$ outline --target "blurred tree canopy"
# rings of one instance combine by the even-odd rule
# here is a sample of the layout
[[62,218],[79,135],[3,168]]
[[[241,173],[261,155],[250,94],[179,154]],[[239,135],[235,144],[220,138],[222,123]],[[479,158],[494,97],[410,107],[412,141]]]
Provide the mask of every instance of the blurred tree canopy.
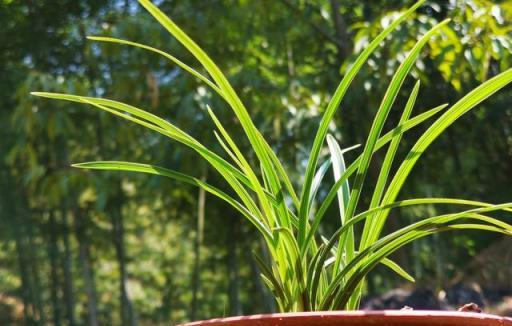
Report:
[[[193,58],[137,5],[136,1],[62,0],[0,0],[0,154],[0,316],[2,324],[51,325],[156,325],[212,317],[274,311],[274,303],[261,282],[251,251],[262,251],[260,240],[248,224],[226,205],[194,188],[152,176],[122,173],[76,171],[70,163],[102,159],[122,159],[162,165],[194,175],[222,188],[221,179],[200,162],[195,154],[160,137],[106,115],[66,103],[45,101],[30,96],[29,91],[53,91],[107,97],[136,105],[167,118],[205,144],[216,143],[205,105],[213,106],[227,128],[241,133],[240,127],[220,98],[168,61],[139,49],[85,40],[87,35],[113,36],[165,49],[196,68]],[[300,186],[309,148],[322,113],[339,80],[361,50],[412,1],[400,0],[261,0],[167,1],[155,1],[218,62],[242,97],[256,123]],[[422,81],[416,115],[441,103],[452,103],[483,81],[512,66],[512,1],[478,0],[428,1],[410,21],[400,26],[371,59],[354,82],[330,131],[346,146],[361,143],[366,137],[371,119],[393,73],[417,38],[438,22],[449,17],[452,21],[431,41],[413,70],[413,76]],[[430,150],[404,191],[417,196],[461,197],[496,202],[510,201],[512,194],[512,93],[509,86],[454,125]],[[419,284],[442,289],[459,277],[467,261],[499,238],[488,234],[461,233],[418,241],[396,259],[416,276]],[[375,295],[401,284],[397,277],[380,270],[368,280],[367,295]],[[401,211],[390,223],[389,229],[405,224],[435,208],[423,207]],[[337,219],[327,220],[323,230],[327,235],[336,225]],[[406,138],[411,146],[417,134],[413,130]],[[413,78],[408,79],[404,89],[412,89]],[[380,162],[373,162],[376,172]]]

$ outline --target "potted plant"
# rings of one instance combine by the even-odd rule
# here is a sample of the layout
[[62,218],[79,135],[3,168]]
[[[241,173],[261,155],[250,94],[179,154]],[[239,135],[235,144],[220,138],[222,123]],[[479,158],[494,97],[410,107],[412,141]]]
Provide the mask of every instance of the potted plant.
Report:
[[[230,318],[192,323],[188,325],[370,325],[512,325],[512,320],[490,315],[456,312],[391,311],[376,312],[340,311],[358,309],[362,294],[362,286],[368,273],[379,264],[385,265],[406,279],[413,281],[412,277],[387,256],[414,240],[439,232],[464,229],[475,229],[511,235],[512,226],[491,216],[496,211],[512,212],[512,203],[494,204],[451,198],[420,198],[397,200],[397,196],[412,169],[432,142],[460,117],[512,81],[512,68],[488,80],[451,106],[442,105],[410,118],[420,86],[418,81],[412,90],[397,126],[387,133],[382,132],[385,122],[405,79],[428,40],[449,22],[444,21],[435,26],[419,39],[397,69],[375,115],[371,129],[358,158],[349,164],[345,164],[344,153],[356,147],[342,148],[333,136],[328,134],[328,127],[352,81],[372,53],[394,29],[426,1],[421,0],[391,23],[369,44],[345,73],[324,113],[313,143],[299,193],[276,154],[252,121],[245,106],[225,76],[211,58],[168,17],[149,0],[139,0],[140,4],[196,58],[208,73],[209,77],[202,74],[168,53],[144,44],[107,37],[88,37],[95,41],[115,43],[137,47],[164,56],[200,80],[225,101],[239,121],[257,159],[257,166],[252,165],[210,107],[208,112],[217,129],[215,137],[225,151],[222,157],[170,122],[146,111],[118,101],[69,94],[33,92],[38,96],[86,104],[162,134],[193,149],[221,175],[232,190],[230,194],[195,177],[154,165],[119,161],[100,161],[76,164],[76,168],[133,171],[164,176],[197,186],[224,200],[255,226],[263,238],[271,257],[270,263],[256,255],[262,279],[274,295],[281,314]],[[382,235],[383,226],[396,208],[424,204],[460,206],[456,212],[427,217],[389,234]],[[403,134],[441,112],[443,112],[418,139],[403,161],[397,162],[395,155]],[[338,206],[340,227],[329,239],[319,235],[319,225],[334,200]],[[373,155],[383,147],[387,147],[377,180],[370,188],[366,177]],[[321,202],[316,194],[329,168],[333,171],[335,181],[327,195]],[[362,188],[373,189],[371,204],[363,209],[360,202]],[[354,231],[355,224],[364,224],[362,234],[356,238]],[[325,160],[320,153],[327,146],[330,154]],[[399,166],[392,174],[392,165]]]

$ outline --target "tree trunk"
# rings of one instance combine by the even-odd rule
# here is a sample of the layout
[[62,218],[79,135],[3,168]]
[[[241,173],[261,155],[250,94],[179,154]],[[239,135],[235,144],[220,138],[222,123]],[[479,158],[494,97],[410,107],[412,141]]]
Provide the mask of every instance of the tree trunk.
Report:
[[87,236],[85,230],[85,226],[83,222],[85,217],[80,208],[75,207],[73,217],[73,221],[75,229],[75,232],[78,244],[79,254],[79,263],[81,268],[87,300],[87,310],[88,326],[98,326],[97,298],[94,277],[89,251],[89,245]]
[[120,281],[119,284],[120,298],[119,296],[120,304],[120,314],[122,325],[135,325],[131,305],[126,288],[127,275],[126,268],[126,259],[124,243],[124,226],[122,214],[122,200],[123,202],[121,186],[119,181],[118,188],[118,193],[114,201],[114,206],[111,212],[111,216],[113,229],[113,239],[117,261],[118,261]]
[[12,226],[12,233],[14,237],[19,270],[19,274],[21,279],[21,288],[20,290],[24,305],[23,307],[24,325],[30,325],[37,324],[37,312],[35,304],[35,298],[34,289],[31,271],[31,261],[29,252],[31,249],[27,243],[27,227],[28,221],[25,216],[18,198],[24,198],[21,193],[20,189],[12,180],[9,176],[0,178],[0,181],[5,181],[5,189],[14,189],[14,191],[6,191],[4,199],[5,207],[0,206],[4,210],[5,225]]
[[173,292],[174,288],[173,275],[172,267],[168,267],[167,266],[168,270],[165,274],[165,289],[162,298],[162,303],[159,309],[159,321],[167,323],[173,324],[173,317],[172,312],[173,306],[172,302],[173,298]]
[[63,242],[64,252],[62,259],[62,268],[64,272],[64,287],[63,292],[66,311],[66,315],[68,322],[69,326],[76,326],[74,310],[75,305],[73,293],[72,261],[69,239],[69,233],[68,212],[66,208],[62,206],[61,210],[62,226],[62,238]]
[[[31,250],[28,250],[30,262],[29,266],[30,266],[33,289],[32,293],[37,312],[36,313],[36,317],[40,325],[46,325],[46,317],[43,304],[42,294],[42,290],[39,271],[40,271],[40,267],[39,262],[35,248],[37,248],[34,239],[33,222],[29,219],[25,219],[27,228],[28,245]],[[24,214],[25,212],[20,213]]]
[[[32,287],[29,273],[28,268],[28,257],[26,253],[27,249],[25,244],[22,230],[19,221],[15,220],[12,222],[13,228],[13,233],[15,238],[16,250],[18,261],[19,270],[21,281],[21,292],[24,305],[23,309],[24,319],[24,325],[32,324],[34,320],[35,312],[35,308],[32,299]],[[16,216],[16,212],[14,212],[13,216]]]
[[[194,250],[194,269],[192,279],[192,301],[190,315],[190,320],[196,320],[198,310],[199,306],[199,294],[201,286],[200,282],[201,260],[201,248],[203,240],[204,225],[205,205],[205,191],[203,188],[199,188],[198,196],[197,211],[197,228],[195,245]],[[203,173],[202,180],[206,182],[206,173]]]
[[229,281],[228,287],[230,315],[237,316],[242,314],[242,310],[239,297],[239,272],[237,254],[237,247],[239,228],[239,219],[235,217],[231,223],[228,223],[228,229],[226,233],[226,240],[228,249],[227,256],[228,282]]
[[351,48],[346,24],[340,12],[340,5],[338,0],[330,0],[332,15],[335,29],[336,37],[336,44],[338,51],[338,56],[342,62],[347,58],[351,51]]
[[[68,215],[69,211],[67,194],[65,194],[60,200],[61,231],[62,235],[63,253],[61,261],[61,266],[64,275],[63,290],[63,295],[66,317],[69,326],[75,326],[75,305],[73,293],[72,257],[70,248],[69,229]],[[67,138],[60,136],[50,146],[54,148],[54,159],[58,168],[69,165],[67,146]],[[78,200],[76,193],[69,197],[74,201]]]
[[52,209],[49,213],[49,238],[48,253],[50,260],[51,290],[51,297],[53,317],[53,322],[55,326],[61,326],[61,303],[59,297],[59,287],[60,289],[58,270],[58,256],[57,229],[54,211]]
[[465,173],[464,172],[464,167],[461,161],[461,156],[457,143],[456,138],[453,133],[452,129],[447,129],[448,140],[448,144],[450,148],[450,152],[452,156],[454,164],[454,171],[458,176],[458,178],[464,178]]

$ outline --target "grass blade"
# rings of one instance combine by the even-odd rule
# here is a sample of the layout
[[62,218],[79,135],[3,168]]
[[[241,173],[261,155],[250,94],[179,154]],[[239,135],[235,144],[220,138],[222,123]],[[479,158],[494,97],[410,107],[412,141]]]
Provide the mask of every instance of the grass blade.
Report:
[[[343,157],[344,152],[345,152],[356,147],[352,147],[342,151],[337,141],[331,135],[327,135],[327,141],[333,163],[334,182],[337,182],[346,171],[345,161]],[[342,252],[344,255],[340,262],[343,266],[344,265],[353,258],[355,249],[354,242],[354,234],[352,228],[347,231],[347,239],[345,243],[340,242],[338,250]],[[346,224],[345,212],[346,206],[349,201],[350,189],[348,180],[344,180],[342,187],[337,192],[338,204],[339,208],[341,225]],[[359,145],[355,146],[359,148]]]
[[303,234],[299,234],[299,245],[303,242],[306,236],[305,231],[305,225],[307,222],[308,213],[306,204],[309,197],[310,189],[314,174],[318,163],[319,155],[328,131],[328,128],[350,84],[369,57],[387,36],[400,24],[423,4],[426,0],[419,0],[416,4],[395,20],[374,39],[357,58],[351,68],[347,72],[338,86],[329,103],[323,116],[316,134],[310,154],[306,170],[304,182],[301,194],[301,208],[302,212],[299,213],[299,223],[303,226],[299,228]]
[[[313,221],[303,246],[304,249],[311,240],[313,235],[316,231],[325,213],[330,206],[332,202],[337,195],[337,192],[344,183],[356,170],[360,160],[362,159],[360,155],[355,161],[351,163],[339,180],[335,182],[316,213],[314,217]],[[374,151],[377,151],[390,142],[397,133],[403,133],[420,124],[439,112],[448,105],[444,104],[418,115],[404,123],[393,129],[380,138],[375,147]]]
[[211,81],[206,77],[201,74],[175,57],[169,54],[164,51],[139,43],[110,37],[92,36],[87,36],[87,39],[100,42],[106,42],[119,44],[126,45],[139,48],[162,55],[186,71],[206,84],[222,97],[223,97],[222,91]]
[[[389,173],[403,133],[400,133],[398,129],[391,142],[381,167],[376,185],[372,197],[370,204],[370,209],[378,207],[388,180]],[[399,122],[399,126],[408,120],[414,106],[418,93],[420,85],[419,80],[415,85],[406,104],[405,108],[402,114]],[[373,228],[372,221],[367,220],[363,229],[360,249],[365,247],[368,235]]]
[[[193,149],[210,163],[224,178],[237,194],[249,210],[258,216],[258,218],[270,225],[268,220],[266,220],[253,200],[246,190],[238,181],[242,181],[247,187],[252,187],[252,183],[248,180],[246,176],[223,159],[209,150],[192,137],[170,123],[147,112],[120,102],[109,100],[54,93],[45,93],[33,92],[34,95],[51,98],[67,100],[91,105],[96,108],[110,113],[141,125],[149,129],[156,131]],[[114,109],[109,108],[108,106],[114,107]]]
[[[278,194],[281,190],[280,182],[269,158],[264,139],[259,134],[246,109],[240,99],[223,73],[208,55],[178,26],[156,6],[150,0],[139,0],[140,4],[173,36],[203,65],[222,92],[223,97],[230,106],[240,122],[251,144],[254,151],[264,168],[271,182],[271,191],[274,196]],[[255,189],[265,216],[270,223],[274,223],[275,216],[271,206],[265,199],[261,192]],[[285,218],[287,216],[285,213],[284,220],[280,221],[286,226],[290,225],[290,220]]]
[[[448,223],[465,218],[474,218],[474,214],[478,214],[512,208],[512,203],[504,203],[506,204],[484,206],[456,213],[442,215],[426,218],[394,232],[378,240],[370,245],[362,251],[342,270],[337,274],[330,284],[328,289],[325,294],[321,308],[325,308],[330,304],[329,301],[332,300],[335,292],[339,291],[341,282],[347,275],[351,277],[354,272],[354,268],[366,264],[370,264],[368,257],[393,241],[399,241],[410,232],[421,231],[438,226],[443,226]],[[487,218],[486,222],[497,225],[502,225],[503,222],[491,218]],[[336,239],[333,236],[326,248],[333,245]],[[334,234],[337,236],[341,236],[343,232],[343,226],[339,231]],[[507,230],[512,231],[512,226],[507,224]],[[351,220],[347,225],[353,221]]]
[[432,28],[417,42],[397,70],[385,94],[380,107],[373,122],[357,171],[355,180],[346,212],[346,218],[349,219],[353,216],[360,197],[365,179],[375,147],[389,112],[407,75],[415,62],[421,51],[431,37],[441,28],[448,23],[449,20],[445,20]]
[[444,226],[437,226],[424,231],[413,231],[401,238],[395,240],[372,256],[369,263],[361,267],[355,272],[342,291],[338,291],[337,297],[332,304],[332,309],[342,309],[347,303],[351,295],[358,286],[364,277],[379,263],[386,257],[405,245],[422,237],[441,232],[453,230],[474,230],[487,231],[505,234],[510,236],[512,233],[509,228],[505,229],[498,226],[482,224],[473,224],[466,223],[462,224],[456,224]]
[[266,235],[269,238],[271,238],[271,233],[253,214],[237,201],[227,194],[219,189],[199,179],[176,171],[153,165],[121,161],[95,161],[93,162],[89,162],[74,164],[71,166],[78,168],[86,169],[107,170],[122,171],[139,172],[163,176],[205,189],[209,193],[224,200],[247,218],[250,222],[256,226],[261,233]]
[[[411,150],[398,169],[391,182],[381,203],[386,204],[395,200],[399,192],[413,167],[431,143],[447,128],[461,116],[502,88],[512,82],[512,68],[490,79],[469,93],[455,104],[433,123],[429,129],[420,137]],[[380,212],[375,225],[376,230],[373,236],[370,240],[374,241],[380,233],[387,217],[390,212],[385,210]]]
[[407,280],[414,283],[415,279],[400,266],[398,264],[391,260],[387,258],[383,258],[380,262],[381,263],[392,270],[397,274]]
[[308,205],[314,205],[314,202],[316,194],[317,193],[319,188],[328,169],[331,164],[331,160],[329,159],[322,164],[315,175],[315,177],[312,184],[312,191],[309,198]]

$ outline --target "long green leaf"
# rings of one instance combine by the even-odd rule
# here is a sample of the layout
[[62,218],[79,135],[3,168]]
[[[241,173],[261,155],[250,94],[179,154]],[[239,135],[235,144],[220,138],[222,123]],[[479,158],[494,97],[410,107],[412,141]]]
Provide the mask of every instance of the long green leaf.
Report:
[[308,203],[308,205],[313,205],[314,203],[316,194],[318,191],[325,175],[328,170],[328,169],[331,164],[331,160],[329,159],[328,159],[320,166],[316,174],[312,184],[312,192],[310,193],[310,197]]
[[[256,175],[252,169],[250,165],[243,154],[229,134],[224,127],[211,108],[208,106],[207,110],[212,120],[223,137],[234,155],[239,163],[241,168],[244,173],[252,183],[254,189],[258,189],[262,188]],[[291,224],[288,209],[285,204],[284,199],[282,199],[277,201],[278,211],[279,209],[278,219],[288,228]],[[265,198],[265,191],[261,190],[261,191],[256,193],[264,198]],[[285,197],[284,196],[281,191],[280,193],[273,194],[281,198]],[[264,170],[266,176],[269,176]],[[221,141],[221,145],[223,144]]]
[[362,266],[354,273],[352,277],[343,288],[339,290],[337,295],[332,304],[331,308],[336,309],[342,309],[347,304],[350,297],[366,275],[379,263],[386,257],[405,245],[422,237],[435,233],[453,230],[481,230],[505,234],[510,236],[512,233],[509,228],[506,229],[498,226],[482,224],[471,224],[465,223],[463,224],[455,224],[451,225],[434,227],[424,231],[413,231],[409,234],[392,242],[376,253],[372,257],[366,265]]
[[[343,155],[346,150],[342,151],[337,141],[331,135],[327,135],[327,141],[330,152],[333,167],[334,181],[337,182],[346,171],[345,161]],[[340,220],[342,226],[346,223],[345,210],[349,200],[350,190],[348,180],[345,181],[337,193],[339,211],[340,213]],[[353,229],[347,231],[347,243],[340,243],[339,250],[343,251],[344,256],[341,260],[343,265],[348,261],[352,259],[354,255],[354,250],[355,250]]]
[[[207,160],[224,178],[231,186],[249,210],[255,214],[262,220],[265,220],[251,197],[239,182],[238,180],[242,181],[247,178],[234,167],[214,153],[209,150],[183,131],[166,121],[147,112],[120,102],[109,100],[86,97],[53,93],[46,93],[34,92],[33,94],[39,96],[67,100],[91,105],[95,108],[105,111],[141,125],[178,141],[190,147],[195,150]],[[250,182],[246,180],[245,184],[251,186]],[[111,110],[108,106],[116,108]],[[149,121],[148,123],[141,118]],[[130,114],[122,113],[126,112]]]
[[274,292],[277,302],[281,305],[281,309],[284,309],[288,304],[288,300],[286,299],[290,297],[286,294],[282,284],[278,279],[276,279],[270,268],[267,265],[262,258],[257,255],[258,254],[253,253],[256,262],[262,274],[268,283],[270,289]]
[[303,242],[306,236],[305,229],[305,224],[307,223],[308,211],[307,201],[309,198],[309,194],[311,185],[318,161],[320,152],[327,134],[329,126],[350,84],[369,57],[381,43],[394,29],[423,4],[426,0],[419,0],[416,4],[395,20],[374,39],[357,58],[352,66],[347,72],[338,86],[334,94],[325,111],[316,134],[310,154],[306,170],[304,182],[301,195],[301,208],[302,212],[299,213],[300,232],[299,237],[299,245]]
[[430,38],[441,28],[448,23],[449,20],[445,20],[432,28],[417,42],[397,70],[392,79],[373,122],[357,171],[350,198],[346,211],[346,218],[349,219],[353,216],[362,191],[364,182],[376,144],[381,133],[390,110],[407,75],[414,64],[422,49],[427,43]]
[[[312,225],[308,233],[305,241],[303,245],[303,249],[309,244],[319,225],[325,213],[330,206],[332,202],[337,195],[339,189],[345,182],[356,170],[362,156],[360,156],[352,162],[340,178],[331,188],[314,217]],[[394,136],[399,133],[404,133],[407,131],[420,124],[439,112],[448,105],[445,104],[429,110],[410,119],[406,122],[393,129],[380,138],[376,145],[374,150],[376,151],[380,149],[392,140]]]
[[290,179],[283,166],[277,156],[272,149],[269,144],[265,142],[264,145],[270,159],[272,163],[275,168],[277,173],[284,184],[295,206],[298,210],[300,203],[292,184]]
[[[382,201],[384,205],[395,200],[410,172],[421,156],[433,141],[442,134],[442,132],[458,119],[461,116],[473,108],[499,90],[512,82],[512,68],[487,81],[469,93],[460,100],[435,121],[429,129],[420,137],[398,169],[391,182]],[[374,234],[370,241],[371,242],[377,238],[381,231],[389,212],[385,210],[379,213],[376,221]]]
[[[399,144],[401,139],[402,134],[398,130],[390,144],[380,170],[378,179],[372,197],[370,204],[370,209],[378,207],[385,188],[389,173]],[[415,85],[399,121],[399,126],[408,120],[415,102],[420,86],[419,80]],[[364,227],[361,242],[363,248],[369,232],[371,228],[371,224],[367,220]]]
[[[379,175],[374,190],[370,204],[370,209],[374,208],[378,206],[384,192],[393,161],[401,139],[402,133],[398,132],[393,138],[389,146],[380,170]],[[408,120],[414,106],[420,85],[420,80],[415,85],[406,104],[404,111],[402,113],[399,123],[399,126]],[[366,220],[361,239],[361,244],[360,248],[364,248],[369,234],[373,229],[373,220]],[[361,296],[362,290],[362,282],[349,303],[349,307],[354,307]]]
[[[272,192],[275,196],[281,189],[279,180],[268,156],[267,150],[264,144],[264,139],[260,136],[245,107],[227,79],[222,72],[209,56],[180,28],[156,6],[150,0],[139,0],[140,4],[173,36],[199,61],[208,72],[222,92],[224,98],[230,106],[240,122],[254,150],[256,155],[261,162],[270,178],[272,188]],[[271,206],[267,201],[263,193],[256,188],[255,190],[260,200],[260,204],[269,223],[274,223],[273,217],[276,218]],[[284,223],[289,224],[285,219]]]
[[[333,170],[334,177],[334,181],[337,182],[342,176],[346,170],[345,160],[343,155],[347,152],[360,146],[361,145],[356,145],[343,150],[341,148],[338,143],[333,136],[327,134],[327,141],[330,152]],[[348,202],[350,193],[348,180],[345,181],[337,193],[340,215],[340,220],[342,225],[346,223],[345,214],[345,206]]]
[[[415,282],[415,279],[400,266],[395,262],[388,258],[384,258],[379,262],[382,264],[387,267],[393,271],[398,275],[410,282]],[[335,258],[334,256],[330,258],[324,263],[324,268],[326,268],[331,265],[335,263]]]
[[161,50],[140,43],[109,37],[91,36],[86,37],[90,40],[102,42],[107,42],[131,46],[139,48],[162,55],[195,77],[202,81],[220,95],[223,96],[222,91],[211,81],[206,77],[201,74],[175,57]]
[[[370,217],[375,218],[375,213],[384,210],[389,210],[393,208],[410,206],[414,205],[431,204],[446,204],[470,206],[476,206],[477,208],[460,213],[444,215],[440,217],[433,217],[428,220],[423,220],[412,225],[395,232],[406,232],[410,230],[421,226],[437,218],[438,220],[446,217],[451,218],[454,216],[459,219],[460,214],[465,215],[473,214],[486,211],[501,210],[512,212],[512,204],[508,204],[496,205],[475,201],[446,198],[420,198],[405,200],[389,204],[366,211],[355,216],[343,226],[336,231],[325,246],[323,251],[316,263],[314,276],[311,282],[311,297],[313,301],[316,297],[320,272],[328,254],[338,240],[343,241],[343,238],[351,227],[357,223]],[[333,291],[333,281],[339,284],[348,271],[348,269],[352,267],[366,256],[371,253],[371,249],[367,248],[356,256],[336,277],[330,284],[330,291]]]
[[[493,205],[476,208],[456,213],[442,215],[426,218],[418,222],[412,224],[381,238],[363,250],[342,270],[334,277],[325,294],[323,301],[322,308],[326,308],[333,295],[339,288],[340,284],[344,278],[354,272],[354,268],[358,267],[361,264],[368,264],[367,257],[383,247],[407,234],[416,230],[422,230],[438,226],[443,226],[448,223],[464,218],[474,218],[475,214],[478,214],[512,208],[512,203]],[[503,222],[490,218],[485,218],[488,223],[500,226]],[[346,231],[341,229],[335,235],[340,236]],[[326,248],[334,244],[335,239],[331,238],[329,245]],[[512,226],[506,224],[508,230],[512,232]]]
[[232,206],[241,213],[252,223],[256,226],[260,232],[270,238],[271,238],[271,233],[253,214],[237,201],[227,194],[219,189],[199,179],[176,171],[153,165],[139,163],[120,161],[96,161],[92,162],[88,162],[75,164],[71,166],[84,169],[109,170],[139,172],[163,176],[205,189],[208,192],[215,196],[220,198]]
[[411,282],[415,282],[415,279],[400,266],[396,263],[388,258],[383,258],[381,261],[382,264],[386,266],[405,279]]

